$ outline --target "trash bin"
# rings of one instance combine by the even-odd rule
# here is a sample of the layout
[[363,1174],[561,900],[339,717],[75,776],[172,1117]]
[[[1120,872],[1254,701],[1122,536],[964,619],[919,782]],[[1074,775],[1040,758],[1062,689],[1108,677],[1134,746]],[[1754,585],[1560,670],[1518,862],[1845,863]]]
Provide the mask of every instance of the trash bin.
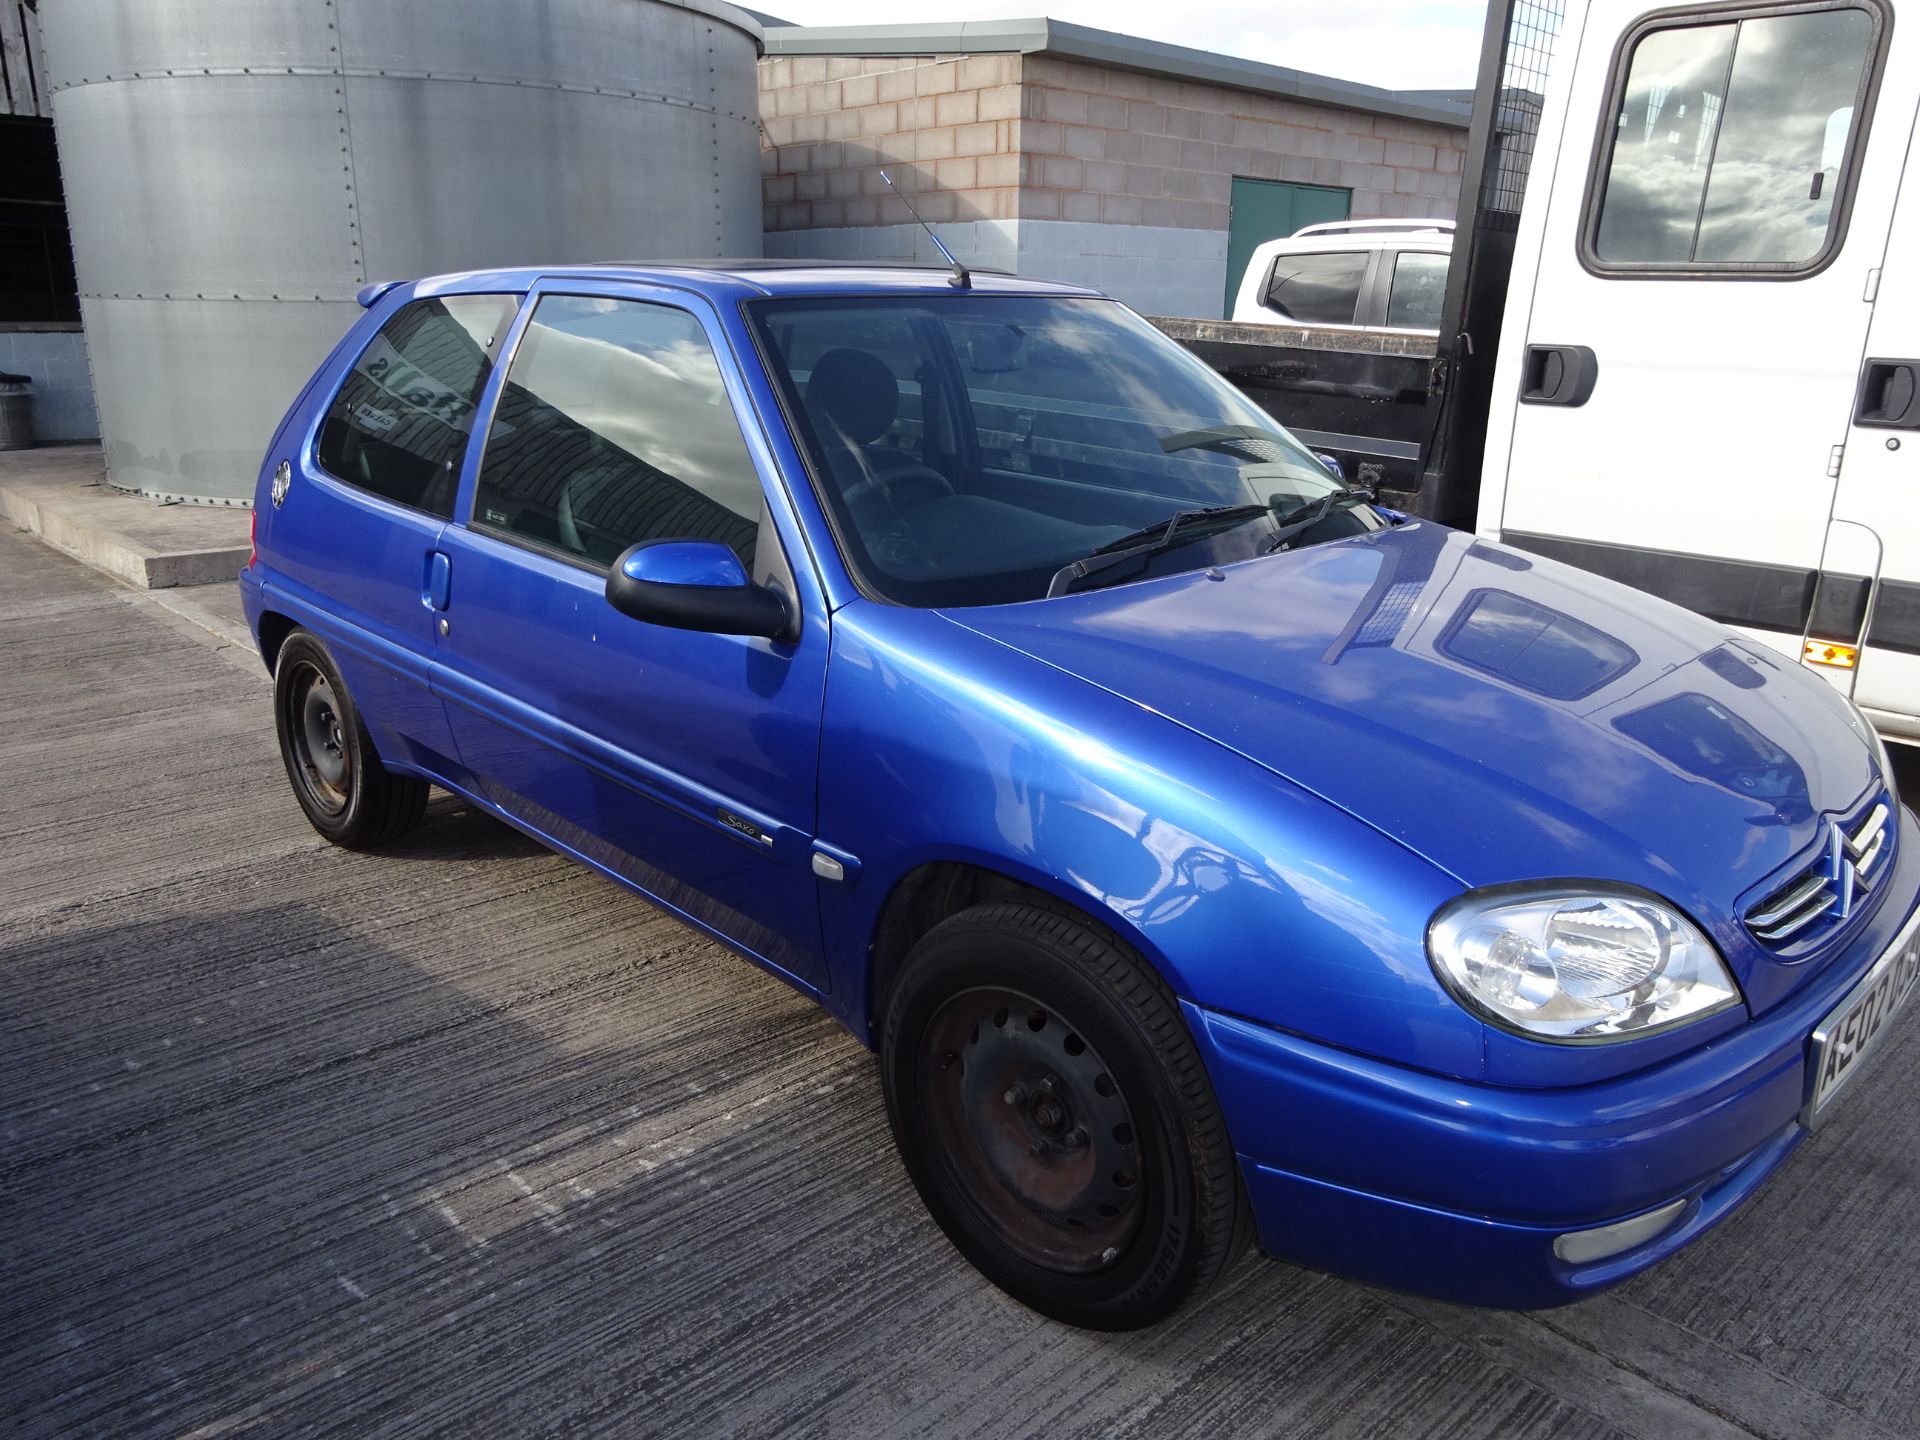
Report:
[[0,371],[0,451],[32,448],[36,443],[32,426],[32,393],[30,376]]

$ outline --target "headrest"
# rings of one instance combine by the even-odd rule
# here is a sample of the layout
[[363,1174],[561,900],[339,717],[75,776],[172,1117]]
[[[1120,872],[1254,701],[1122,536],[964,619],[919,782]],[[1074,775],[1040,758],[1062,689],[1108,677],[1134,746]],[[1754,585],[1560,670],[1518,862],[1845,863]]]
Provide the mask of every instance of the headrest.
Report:
[[855,445],[869,445],[887,432],[896,417],[899,399],[898,383],[885,363],[869,352],[841,347],[828,352],[817,362],[808,381],[805,398],[808,409],[829,418]]

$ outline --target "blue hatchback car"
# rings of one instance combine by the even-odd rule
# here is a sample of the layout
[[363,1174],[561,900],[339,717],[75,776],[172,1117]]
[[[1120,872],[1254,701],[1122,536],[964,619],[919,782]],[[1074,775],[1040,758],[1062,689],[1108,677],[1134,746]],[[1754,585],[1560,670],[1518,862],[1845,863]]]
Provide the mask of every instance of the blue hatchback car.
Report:
[[1255,1235],[1268,1252],[1386,1285],[1502,1307],[1547,1306],[1587,1295],[1676,1251],[1753,1194],[1851,1084],[1920,976],[1920,841],[1871,727],[1829,684],[1741,635],[1605,580],[1376,507],[1207,368],[1119,304],[1077,288],[941,270],[663,264],[475,273],[367,289],[366,312],[291,407],[262,466],[244,602],[275,683],[275,721],[293,791],[319,833],[346,846],[374,846],[413,825],[436,784],[630,886],[816,999],[878,1053],[889,1117],[906,1169],[953,1244],[999,1286],[1045,1314],[1103,1329],[1148,1324],[1211,1284]]

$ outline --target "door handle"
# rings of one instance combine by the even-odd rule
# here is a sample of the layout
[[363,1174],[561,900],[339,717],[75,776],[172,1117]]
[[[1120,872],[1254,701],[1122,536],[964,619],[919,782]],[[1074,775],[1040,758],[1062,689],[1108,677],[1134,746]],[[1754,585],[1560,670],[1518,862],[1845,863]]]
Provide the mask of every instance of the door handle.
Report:
[[445,611],[450,605],[451,571],[450,557],[443,552],[433,551],[428,554],[426,572],[422,595],[423,604],[436,611]]
[[1920,388],[1916,388],[1916,375],[1920,370],[1920,359],[1868,359],[1863,367],[1853,418],[1854,425],[1873,428],[1920,429]]
[[1525,350],[1520,403],[1574,407],[1583,405],[1592,394],[1597,377],[1597,361],[1592,348],[1578,345],[1530,345]]

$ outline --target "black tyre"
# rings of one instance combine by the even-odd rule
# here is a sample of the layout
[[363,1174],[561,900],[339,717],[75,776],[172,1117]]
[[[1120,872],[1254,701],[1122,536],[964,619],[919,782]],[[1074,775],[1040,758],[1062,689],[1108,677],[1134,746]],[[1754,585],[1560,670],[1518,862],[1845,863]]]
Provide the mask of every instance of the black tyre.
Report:
[[309,632],[296,630],[283,641],[275,668],[274,703],[277,736],[286,770],[297,800],[315,829],[328,840],[348,848],[369,848],[388,842],[418,824],[424,812],[430,786],[417,778],[390,773],[382,764],[337,667],[323,644]]
[[1170,991],[1151,968],[1112,938],[1069,917],[1028,904],[992,904],[953,915],[915,945],[887,999],[880,1049],[888,1116],[906,1167],[932,1215],[963,1255],[1003,1290],[1037,1311],[1076,1325],[1115,1331],[1150,1325],[1214,1283],[1245,1247],[1253,1229],[1233,1150],[1202,1063]]

